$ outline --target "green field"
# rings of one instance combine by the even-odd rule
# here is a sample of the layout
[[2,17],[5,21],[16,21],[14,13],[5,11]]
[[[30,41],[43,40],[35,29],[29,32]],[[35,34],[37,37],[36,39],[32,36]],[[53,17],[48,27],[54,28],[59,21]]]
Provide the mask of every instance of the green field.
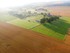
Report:
[[[50,36],[63,40],[65,36],[67,33],[68,29],[70,26],[70,18],[66,17],[61,17],[61,19],[53,22],[51,24],[47,23],[42,25],[39,24],[41,23],[38,23],[34,20],[38,20],[42,18],[42,16],[41,15],[29,17],[26,19],[20,20],[22,19],[18,19],[10,21],[10,23],[18,26],[21,27],[28,29],[30,29],[37,32]],[[28,20],[31,20],[29,23]],[[39,26],[38,27],[38,25],[39,25]]]
[[50,36],[60,39],[62,39],[62,41],[67,33],[68,29],[70,26],[70,18],[62,17],[64,18],[62,18],[59,20],[52,22],[51,24],[47,23],[39,26],[32,29],[33,30],[40,33]]
[[[34,20],[39,20],[44,17],[42,15],[38,15],[36,16],[28,17],[25,19],[17,19],[7,22],[15,25],[16,25],[20,27],[22,27],[28,29],[34,28],[34,27],[39,25],[39,23]],[[29,19],[30,21],[31,22],[28,21]]]
[[[70,26],[70,18],[66,17],[61,17],[59,20],[55,21],[53,21],[50,25],[49,23],[41,24],[37,22],[35,21],[37,20],[39,20],[44,17],[41,15],[34,16],[28,17],[25,19],[20,19],[17,17],[7,14],[3,15],[5,14],[0,14],[0,21],[3,21],[17,26],[28,29],[32,30],[36,32],[38,32],[42,34],[44,34],[48,36],[50,36],[63,40],[65,36],[67,33],[68,29]],[[29,20],[31,21],[28,21]]]
[[9,23],[20,27],[29,29],[37,25],[40,25],[36,22],[34,22],[32,21],[28,22],[27,20],[23,20],[17,19],[15,20],[9,22]]

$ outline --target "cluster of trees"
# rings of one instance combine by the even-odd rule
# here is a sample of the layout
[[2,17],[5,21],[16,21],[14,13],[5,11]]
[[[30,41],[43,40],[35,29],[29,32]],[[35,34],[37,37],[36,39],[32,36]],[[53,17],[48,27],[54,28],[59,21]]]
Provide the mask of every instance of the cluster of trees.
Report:
[[9,14],[10,14],[17,17],[21,19],[26,18],[28,17],[37,15],[37,13],[36,12],[32,13],[31,11],[23,12],[19,13],[18,11],[10,11]]
[[24,16],[24,15],[14,11],[15,12],[11,11],[8,13],[10,14],[17,17],[21,19],[25,18],[27,16]]
[[56,20],[59,19],[60,16],[52,16],[48,18],[42,18],[40,21],[41,25],[42,24],[46,22],[51,23],[51,22]]

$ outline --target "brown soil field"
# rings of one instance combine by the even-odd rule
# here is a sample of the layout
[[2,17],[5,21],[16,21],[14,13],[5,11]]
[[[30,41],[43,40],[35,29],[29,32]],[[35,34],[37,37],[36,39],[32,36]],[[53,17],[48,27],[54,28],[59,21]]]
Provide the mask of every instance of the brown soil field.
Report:
[[70,46],[66,44],[59,40],[57,40],[53,38],[47,36],[43,36],[42,34],[26,29],[22,28],[9,24],[1,22],[0,23],[0,53],[70,53]]
[[70,35],[67,35],[66,39],[65,40],[65,44],[70,45]]
[[58,6],[54,7],[47,7],[47,8],[51,14],[55,15],[59,15],[63,16],[70,17],[70,7],[66,6]]
[[68,33],[65,38],[65,43],[69,45],[70,45],[70,29],[69,27]]

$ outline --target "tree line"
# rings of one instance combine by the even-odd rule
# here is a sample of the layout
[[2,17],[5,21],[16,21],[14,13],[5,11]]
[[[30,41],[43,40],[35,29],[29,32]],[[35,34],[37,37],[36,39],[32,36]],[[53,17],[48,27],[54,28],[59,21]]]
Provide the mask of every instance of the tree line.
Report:
[[60,16],[53,16],[55,15],[51,16],[48,18],[45,17],[40,20],[41,25],[42,24],[47,22],[50,23],[51,23],[51,22],[56,20],[59,19]]

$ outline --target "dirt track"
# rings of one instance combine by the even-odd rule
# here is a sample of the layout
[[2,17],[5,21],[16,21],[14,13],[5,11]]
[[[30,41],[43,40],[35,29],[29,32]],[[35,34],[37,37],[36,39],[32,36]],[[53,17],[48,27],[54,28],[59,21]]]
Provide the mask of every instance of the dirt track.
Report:
[[41,36],[43,35],[29,30],[20,28],[16,26],[5,23],[1,23],[0,21],[0,53],[70,53],[70,46],[67,45],[63,43],[60,42],[62,41],[59,41],[50,37],[49,37],[45,36],[47,37],[43,36]]

